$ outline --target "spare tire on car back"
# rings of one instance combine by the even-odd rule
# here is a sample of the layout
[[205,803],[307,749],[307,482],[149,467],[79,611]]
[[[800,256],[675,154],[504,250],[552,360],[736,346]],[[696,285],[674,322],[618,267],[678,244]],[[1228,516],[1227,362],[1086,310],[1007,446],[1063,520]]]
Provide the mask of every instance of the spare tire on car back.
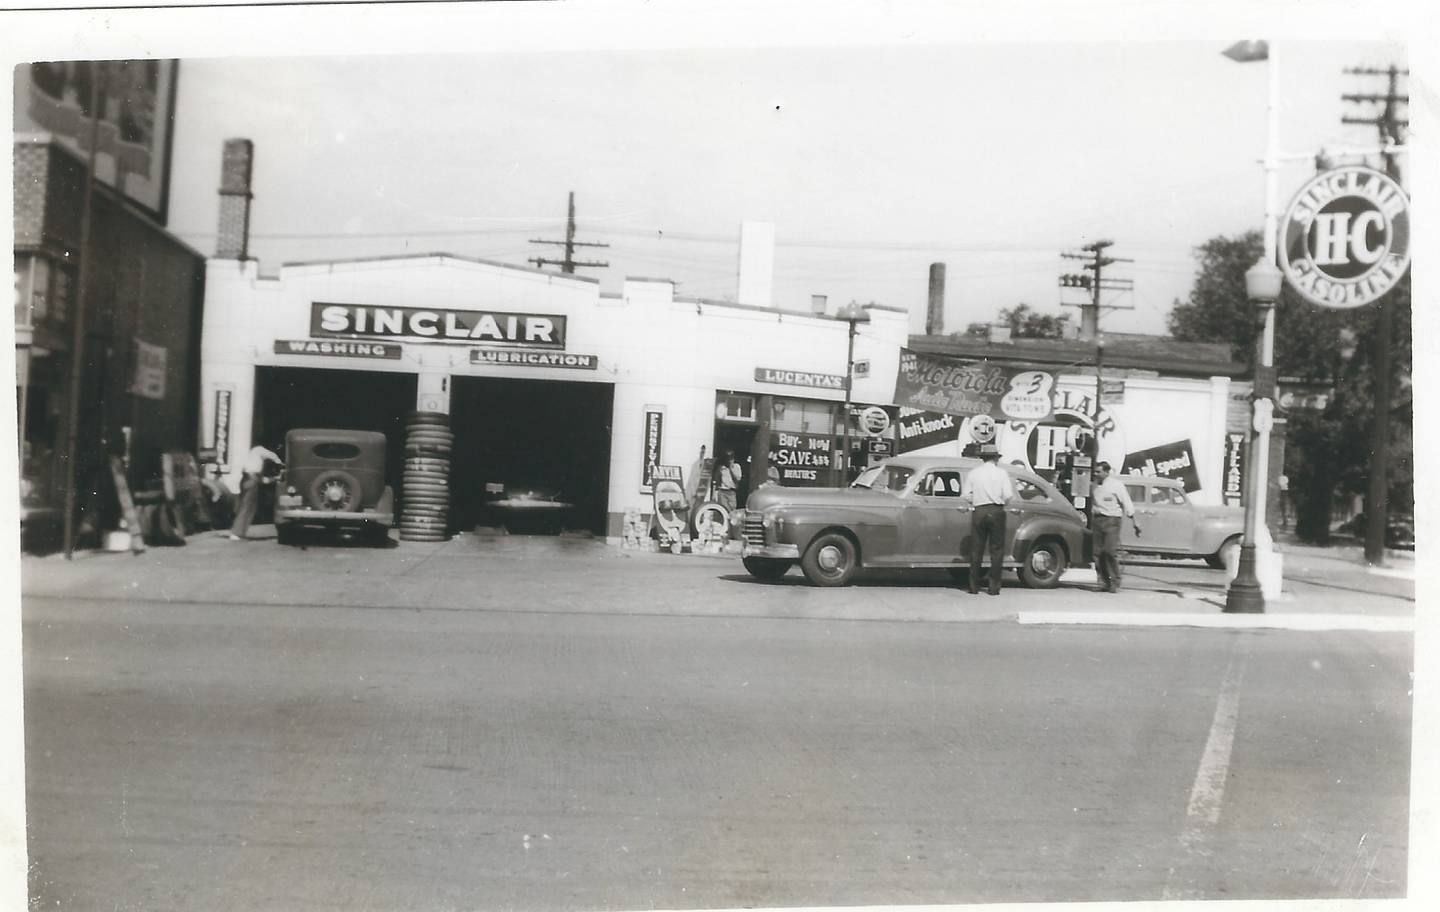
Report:
[[346,512],[355,510],[359,506],[362,496],[362,487],[357,478],[349,472],[334,468],[317,475],[308,488],[307,497],[312,506],[318,509]]

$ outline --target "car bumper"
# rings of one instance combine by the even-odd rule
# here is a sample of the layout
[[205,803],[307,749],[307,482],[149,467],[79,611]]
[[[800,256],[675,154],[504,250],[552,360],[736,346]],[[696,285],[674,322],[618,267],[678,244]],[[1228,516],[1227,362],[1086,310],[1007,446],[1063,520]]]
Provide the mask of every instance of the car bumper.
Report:
[[780,544],[756,545],[746,542],[742,550],[742,557],[750,557],[780,559],[791,559],[798,560],[800,555],[798,546],[793,544]]
[[277,509],[274,514],[276,523],[291,523],[320,526],[355,526],[378,525],[389,527],[394,525],[394,513],[388,513],[353,511],[323,511],[291,508],[293,509]]

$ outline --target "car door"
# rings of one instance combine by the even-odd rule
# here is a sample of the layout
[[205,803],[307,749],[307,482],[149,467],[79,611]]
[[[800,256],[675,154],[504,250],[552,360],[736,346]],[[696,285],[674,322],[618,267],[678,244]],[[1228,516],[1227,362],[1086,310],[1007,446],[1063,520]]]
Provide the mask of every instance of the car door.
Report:
[[[1126,525],[1122,527],[1122,544],[1137,550],[1151,550],[1169,553],[1189,553],[1193,534],[1193,513],[1180,490],[1173,485],[1151,484],[1126,485],[1135,503],[1142,534],[1137,541],[1134,531]],[[1135,488],[1141,488],[1143,492],[1140,498],[1136,496]]]
[[1122,550],[1149,550],[1155,547],[1158,540],[1150,533],[1153,522],[1153,511],[1150,507],[1147,497],[1147,484],[1136,482],[1126,482],[1124,486],[1134,506],[1135,514],[1141,528],[1141,536],[1137,537],[1132,524],[1123,520],[1121,524],[1121,537],[1120,541]]
[[965,539],[969,534],[971,511],[969,503],[961,498],[964,477],[958,469],[936,469],[924,472],[904,499],[899,520],[897,558],[906,563],[948,561],[959,555]]
[[1181,488],[1173,485],[1149,485],[1148,492],[1152,512],[1151,522],[1155,527],[1154,537],[1158,547],[1177,553],[1192,553],[1194,548],[1195,528],[1195,511]]
[[1036,512],[1033,505],[1050,503],[1050,495],[1041,487],[1022,478],[1013,478],[1013,482],[1016,490],[1017,499],[1006,505],[1006,536],[1004,554],[1007,560],[1013,557],[1018,557],[1015,552],[1015,538],[1020,527],[1028,514],[1032,515]]

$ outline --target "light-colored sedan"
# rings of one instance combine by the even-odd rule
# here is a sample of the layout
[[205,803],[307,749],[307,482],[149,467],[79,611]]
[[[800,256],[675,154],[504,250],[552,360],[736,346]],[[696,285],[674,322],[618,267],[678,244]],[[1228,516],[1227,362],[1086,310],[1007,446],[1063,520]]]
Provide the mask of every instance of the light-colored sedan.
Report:
[[[742,518],[744,567],[758,579],[776,579],[798,563],[809,581],[818,586],[846,585],[860,568],[942,568],[963,581],[967,576],[973,510],[961,496],[965,475],[981,462],[963,457],[898,457],[866,470],[848,489],[765,486],[750,494]],[[1006,507],[1007,528],[1004,567],[1017,570],[1023,584],[1033,588],[1053,588],[1066,568],[1090,563],[1090,536],[1081,516],[1050,483],[1023,468],[1007,466],[1020,497]]]
[[1180,480],[1136,475],[1121,475],[1120,479],[1132,499],[1141,531],[1138,537],[1129,524],[1122,524],[1121,546],[1130,555],[1154,555],[1172,558],[1201,558],[1214,568],[1223,569],[1231,558],[1238,555],[1244,528],[1244,511],[1239,507],[1197,505],[1190,501]]

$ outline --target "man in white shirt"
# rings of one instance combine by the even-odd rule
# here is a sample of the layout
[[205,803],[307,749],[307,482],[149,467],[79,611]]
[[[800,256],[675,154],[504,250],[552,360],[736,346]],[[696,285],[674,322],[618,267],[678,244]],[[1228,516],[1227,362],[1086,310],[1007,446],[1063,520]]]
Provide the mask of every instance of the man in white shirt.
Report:
[[717,500],[728,512],[733,513],[737,507],[737,496],[738,482],[742,476],[740,466],[735,463],[733,451],[727,450],[720,464],[716,469],[716,475]]
[[260,485],[269,481],[265,477],[265,467],[270,462],[283,467],[283,460],[276,453],[258,444],[249,450],[242,464],[242,477],[235,518],[228,538],[233,541],[245,540],[249,526],[253,519],[258,505]]
[[1121,570],[1119,559],[1122,516],[1129,518],[1136,533],[1140,535],[1140,528],[1136,520],[1133,503],[1124,485],[1111,474],[1111,466],[1102,460],[1095,465],[1096,483],[1092,490],[1092,511],[1099,591],[1114,593],[1119,591],[1121,580]]
[[995,444],[985,444],[979,449],[983,464],[970,471],[965,477],[962,495],[972,506],[972,533],[970,541],[968,592],[977,595],[980,572],[984,553],[988,548],[990,558],[990,571],[988,577],[988,595],[999,595],[1000,591],[1006,533],[1005,504],[1017,497],[1010,474],[998,465],[999,451]]

